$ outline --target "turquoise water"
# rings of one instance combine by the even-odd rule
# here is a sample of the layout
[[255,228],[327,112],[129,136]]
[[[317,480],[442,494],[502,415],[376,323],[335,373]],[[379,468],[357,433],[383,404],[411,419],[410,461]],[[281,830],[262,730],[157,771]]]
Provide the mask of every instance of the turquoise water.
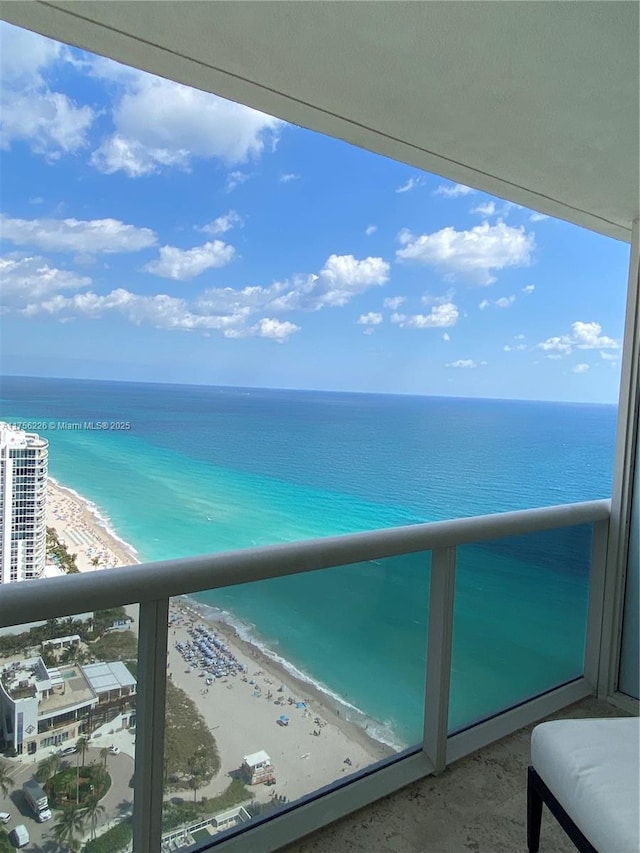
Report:
[[[43,430],[50,442],[50,474],[91,500],[119,535],[135,547],[141,560],[154,560],[434,520],[610,496],[616,409],[605,406],[242,389],[126,383],[4,378],[0,391],[3,419],[77,423],[90,420],[131,423],[127,431]],[[377,564],[365,564],[198,595],[201,602],[233,612],[270,649],[358,709],[395,741],[417,741],[421,729],[429,556],[411,555]],[[586,606],[589,530],[575,530],[459,549],[451,723],[455,727],[580,673]]]

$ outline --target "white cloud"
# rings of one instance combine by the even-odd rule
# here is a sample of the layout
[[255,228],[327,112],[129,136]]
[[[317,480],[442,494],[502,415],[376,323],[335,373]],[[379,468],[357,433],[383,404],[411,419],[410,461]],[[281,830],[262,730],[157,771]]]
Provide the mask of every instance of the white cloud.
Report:
[[449,368],[466,369],[473,369],[477,368],[477,364],[474,360],[470,359],[458,359],[458,360],[445,364],[445,367]]
[[620,345],[617,341],[607,336],[601,335],[602,327],[596,322],[585,322],[577,321],[572,324],[573,334],[576,347],[580,349],[618,349]]
[[446,332],[442,334],[442,339],[446,342],[450,341],[450,335]]
[[359,261],[351,255],[341,256],[331,255],[319,273],[293,276],[290,280],[275,282],[268,286],[249,286],[239,290],[231,288],[209,288],[198,298],[197,305],[201,311],[224,311],[246,308],[252,312],[262,311],[272,313],[287,311],[315,311],[328,307],[339,307],[345,305],[355,296],[371,287],[384,285],[388,278],[389,264],[380,258],[370,257]]
[[562,355],[551,353],[553,354],[548,354],[544,357],[550,360],[560,360],[562,357]]
[[[30,315],[49,314],[64,322],[78,316],[97,317],[107,312],[116,312],[135,324],[150,324],[162,329],[183,330],[220,331],[228,337],[263,337],[282,342],[301,328],[295,324],[275,317],[277,313],[290,310],[314,311],[333,306],[342,306],[369,287],[383,285],[388,278],[389,264],[381,259],[371,257],[359,260],[350,255],[331,255],[318,274],[294,276],[291,280],[276,282],[267,287],[250,286],[239,289],[228,287],[207,289],[191,302],[164,294],[142,296],[121,287],[103,295],[89,291],[69,296],[62,294],[63,289],[79,289],[91,285],[91,278],[49,268],[41,259],[5,260],[0,274],[15,283],[11,291],[15,297],[9,307]],[[162,247],[160,259],[152,264],[154,271],[172,278],[182,279],[196,275],[204,269],[221,262],[234,248],[216,241],[190,250]]]
[[236,188],[250,179],[251,175],[241,171],[237,170],[230,173],[227,178],[226,185],[226,192],[229,193],[236,189]]
[[461,275],[480,285],[487,285],[496,280],[491,272],[509,267],[528,265],[535,243],[533,234],[526,234],[523,227],[515,228],[500,222],[492,226],[486,222],[467,231],[459,231],[450,226],[434,233],[417,236],[406,230],[400,233],[399,240],[403,247],[395,252],[399,260],[411,260],[422,264],[436,266],[447,272]]
[[589,368],[589,364],[581,363],[576,365],[572,368],[572,372],[578,374],[584,373],[588,372]]
[[57,316],[62,321],[78,316],[97,318],[109,312],[118,313],[135,325],[148,324],[160,329],[190,331],[220,331],[226,338],[262,337],[282,342],[301,329],[296,324],[271,318],[261,318],[251,326],[247,326],[247,320],[251,312],[250,308],[236,308],[227,312],[201,311],[195,305],[191,306],[183,299],[161,294],[150,296],[137,295],[121,287],[104,295],[99,295],[90,291],[69,297],[57,294],[39,303],[31,302],[22,312],[30,316],[43,313]]
[[475,193],[476,191],[468,186],[457,183],[450,185],[439,185],[436,190],[434,190],[433,195],[443,196],[447,198],[454,198],[466,196]]
[[299,179],[301,175],[294,173],[285,173],[280,176],[279,181],[281,183],[288,183]]
[[3,238],[16,244],[34,246],[45,251],[64,252],[80,252],[85,254],[104,253],[115,253],[137,251],[153,246],[157,242],[155,233],[149,228],[132,226],[114,219],[90,220],[86,221],[73,219],[36,219],[32,220],[12,219],[0,214],[0,234]]
[[503,348],[504,352],[519,351],[523,351],[527,350],[527,346],[524,344],[506,344]]
[[394,313],[391,318],[391,322],[398,325],[402,328],[420,328],[449,327],[455,325],[459,317],[459,311],[456,305],[452,303],[444,303],[434,306],[428,315],[421,314],[411,315],[407,315]]
[[526,336],[523,334],[517,334],[519,335],[515,335],[514,338],[516,340],[524,340]]
[[300,331],[300,327],[288,321],[280,321],[276,319],[268,318],[263,318],[251,327],[225,329],[223,333],[225,337],[233,338],[260,337],[271,339],[279,343],[283,343],[293,334]]
[[237,226],[242,226],[243,220],[235,210],[229,210],[227,213],[218,217],[207,225],[197,229],[199,232],[215,235],[223,234]]
[[244,106],[198,90],[133,69],[123,71],[114,64],[103,61],[94,62],[93,72],[125,87],[112,112],[114,131],[94,153],[92,161],[99,170],[109,174],[118,171],[123,171],[132,178],[157,172],[166,166],[188,170],[192,159],[217,159],[229,167],[258,159],[267,147],[274,147],[283,124],[280,120]]
[[30,257],[18,258],[5,257],[0,259],[0,278],[2,282],[0,293],[3,307],[21,309],[31,301],[44,299],[62,290],[78,290],[91,285],[91,278],[80,275],[73,271],[62,270],[51,266],[42,257]]
[[517,298],[513,295],[506,297],[501,297],[495,300],[495,305],[500,308],[505,309],[511,307],[514,303]]
[[416,187],[422,185],[425,179],[421,176],[416,176],[411,178],[410,178],[403,184],[396,188],[395,193],[404,193],[410,191]]
[[383,303],[383,307],[396,311],[406,300],[406,297],[402,296],[396,296],[394,297],[388,297],[384,299]]
[[535,285],[533,284],[529,284],[522,288],[522,292],[526,294],[531,294],[535,289]]
[[548,215],[546,215],[539,213],[535,212],[533,213],[532,213],[530,217],[529,216],[531,222],[538,222],[546,220],[550,218]]
[[572,351],[572,343],[569,336],[554,336],[538,344],[539,348],[545,351],[556,351],[563,354],[570,354]]
[[618,360],[618,356],[614,354],[601,350],[600,355],[603,360],[614,362]]
[[369,312],[369,313],[361,315],[356,322],[361,325],[380,325],[383,321],[383,317],[381,313]]
[[620,349],[620,344],[616,340],[601,334],[602,328],[600,324],[594,321],[588,322],[577,321],[572,324],[572,333],[568,335],[554,336],[538,344],[538,348],[547,351],[555,351],[565,355],[569,354],[575,349]]
[[436,305],[448,302],[452,302],[456,294],[455,288],[449,288],[445,293],[438,296],[435,296],[427,292],[421,298],[421,303],[428,306],[431,305]]
[[471,210],[471,213],[479,214],[485,216],[491,216],[495,214],[496,210],[496,204],[492,201],[490,201],[479,205]]
[[60,58],[65,49],[62,44],[34,33],[28,30],[2,22],[0,26],[0,39],[2,43],[2,50],[0,54],[0,76],[4,83],[8,82],[28,86],[39,80],[42,71],[48,66]]
[[171,246],[164,246],[160,248],[160,256],[158,260],[152,261],[145,265],[145,270],[156,275],[177,280],[186,280],[196,277],[208,269],[222,267],[231,261],[235,253],[234,247],[219,240],[215,240],[186,250]]
[[491,303],[488,299],[483,299],[479,304],[478,306],[480,310],[484,310],[489,307]]
[[377,226],[372,224],[365,229],[365,232],[366,236],[371,236],[377,230]]
[[163,294],[145,296],[133,293],[123,288],[119,288],[101,296],[91,291],[68,297],[59,294],[41,303],[27,306],[26,313],[32,315],[38,313],[82,315],[95,318],[111,311],[117,312],[136,325],[149,324],[159,328],[173,330],[224,330],[241,326],[246,323],[248,312],[239,310],[222,314],[194,312],[184,300]]
[[[383,286],[389,279],[389,264],[381,258],[372,256],[359,261],[352,255],[339,256],[334,254],[329,257],[318,275],[314,274],[295,278],[292,283],[273,285],[266,291],[271,291],[274,297],[272,304],[276,310],[318,310],[324,307],[339,307],[345,305],[355,296],[374,286]],[[279,291],[273,293],[275,286]]]
[[0,148],[8,150],[14,141],[24,141],[34,153],[43,155],[49,160],[55,160],[64,154],[76,152],[87,144],[87,133],[95,118],[94,110],[87,106],[79,106],[64,94],[52,90],[47,80],[48,72],[68,56],[68,49],[62,45],[23,29],[2,23],[1,33],[0,74],[2,85],[0,96]]

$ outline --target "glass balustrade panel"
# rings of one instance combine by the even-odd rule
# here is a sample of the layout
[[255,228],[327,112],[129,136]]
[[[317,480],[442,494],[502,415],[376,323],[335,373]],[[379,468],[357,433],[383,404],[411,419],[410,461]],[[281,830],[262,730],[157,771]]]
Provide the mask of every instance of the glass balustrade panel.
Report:
[[385,559],[210,591],[171,600],[170,608],[163,831],[163,851],[210,842],[348,780],[421,745],[424,709],[426,638],[430,553]]
[[449,729],[454,732],[579,677],[583,674],[588,602],[592,531],[592,525],[582,525],[458,547],[457,552]]

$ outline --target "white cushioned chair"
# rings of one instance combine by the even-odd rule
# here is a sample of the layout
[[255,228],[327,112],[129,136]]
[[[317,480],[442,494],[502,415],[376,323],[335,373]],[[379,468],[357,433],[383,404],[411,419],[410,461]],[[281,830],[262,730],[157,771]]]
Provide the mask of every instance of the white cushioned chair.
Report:
[[531,765],[528,771],[527,836],[529,853],[537,853],[539,848],[542,808],[545,803],[581,853],[640,853],[640,720],[636,718],[552,720],[534,727],[531,740]]

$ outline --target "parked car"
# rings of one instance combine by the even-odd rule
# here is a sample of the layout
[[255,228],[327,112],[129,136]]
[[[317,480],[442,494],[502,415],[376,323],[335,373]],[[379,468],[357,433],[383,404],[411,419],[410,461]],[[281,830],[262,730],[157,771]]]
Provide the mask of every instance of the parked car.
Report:
[[115,755],[119,754],[120,752],[120,748],[116,746],[112,745],[111,745],[108,750],[110,754]]
[[30,839],[28,831],[25,825],[21,824],[13,829],[10,834],[10,838],[16,847],[20,848],[25,846],[29,843]]
[[0,812],[0,822],[4,824],[8,823],[10,821],[11,817],[10,813],[6,812]]
[[78,752],[78,750],[76,746],[68,746],[70,747],[63,748],[60,753],[61,756],[64,757],[72,755]]

